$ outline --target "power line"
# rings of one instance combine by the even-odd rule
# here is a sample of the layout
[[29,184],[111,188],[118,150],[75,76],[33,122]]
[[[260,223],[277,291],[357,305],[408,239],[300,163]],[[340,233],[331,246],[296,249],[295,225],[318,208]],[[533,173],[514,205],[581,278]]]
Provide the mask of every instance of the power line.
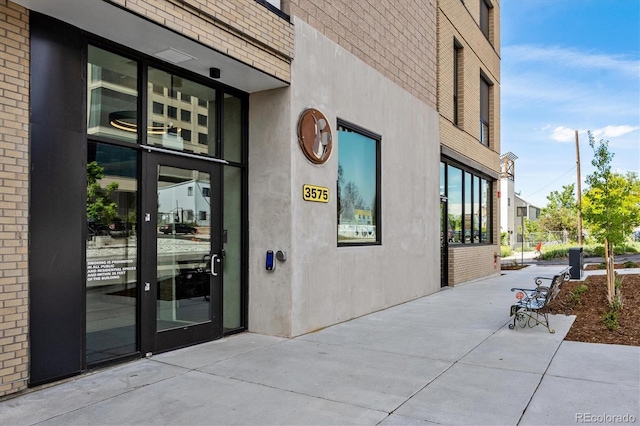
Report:
[[576,169],[576,168],[575,164],[573,167],[569,169],[569,170],[547,185],[532,193],[525,197],[523,198],[527,198],[532,196],[547,188],[555,183],[565,176],[569,173]]

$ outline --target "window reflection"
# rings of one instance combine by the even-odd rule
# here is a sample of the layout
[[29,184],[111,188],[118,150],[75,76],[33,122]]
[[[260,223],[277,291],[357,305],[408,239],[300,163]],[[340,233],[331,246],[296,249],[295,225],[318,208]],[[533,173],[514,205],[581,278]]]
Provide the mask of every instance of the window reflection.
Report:
[[448,174],[448,186],[447,190],[448,204],[448,221],[449,243],[463,243],[462,226],[462,201],[462,170],[449,165],[447,168]]
[[87,134],[112,138],[122,140],[136,142],[137,138],[135,121],[137,117],[137,64],[129,59],[98,48],[90,45],[88,51],[88,73],[87,101],[88,105],[87,124]]
[[86,363],[91,364],[136,352],[137,244],[137,154],[135,150],[105,144],[89,143],[87,163],[87,208],[86,279]]
[[156,330],[160,331],[210,321],[211,317],[210,305],[211,246],[210,200],[206,198],[210,192],[211,182],[211,175],[203,171],[158,165],[157,196],[158,204],[157,219],[158,225],[157,242],[157,277]]
[[148,75],[149,96],[148,111],[149,130],[147,138],[147,143],[177,150],[212,156],[217,155],[216,133],[215,124],[216,90],[185,78],[181,77],[153,68],[149,68]]
[[447,201],[448,242],[456,244],[490,243],[492,239],[490,217],[491,183],[484,179],[469,172],[445,163],[441,163],[441,187],[445,185],[445,177],[446,175]]
[[242,162],[242,104],[240,99],[231,95],[225,94],[224,101],[224,159],[238,163]]
[[230,166],[224,166],[224,203],[223,246],[225,253],[223,265],[224,280],[223,287],[223,324],[225,331],[242,328],[242,206],[242,169]]
[[379,160],[378,155],[379,141],[373,138],[357,132],[341,124],[338,128],[339,146],[338,144],[338,243],[373,243],[380,242],[380,238],[378,226],[379,221],[377,209],[379,197],[378,190],[378,178],[377,169]]

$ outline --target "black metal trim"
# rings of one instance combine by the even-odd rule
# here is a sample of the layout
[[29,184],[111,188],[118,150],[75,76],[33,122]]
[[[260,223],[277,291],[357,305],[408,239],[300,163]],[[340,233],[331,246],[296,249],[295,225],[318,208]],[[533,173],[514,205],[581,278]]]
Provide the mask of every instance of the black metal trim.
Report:
[[[337,241],[337,247],[382,246],[382,193],[381,189],[382,167],[382,151],[381,147],[382,143],[382,136],[369,130],[345,120],[337,118],[336,135],[341,127],[360,134],[376,141],[376,242],[343,242]],[[337,239],[337,228],[336,230],[336,241]]]
[[290,22],[290,16],[265,0],[255,0],[256,2],[257,3],[265,7],[283,19],[288,20],[286,21]]

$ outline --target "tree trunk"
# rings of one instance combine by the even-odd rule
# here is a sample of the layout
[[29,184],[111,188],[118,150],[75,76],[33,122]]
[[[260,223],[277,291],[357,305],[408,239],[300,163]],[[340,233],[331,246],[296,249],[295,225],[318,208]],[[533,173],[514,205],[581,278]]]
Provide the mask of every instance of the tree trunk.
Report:
[[607,296],[607,300],[610,306],[613,307],[615,299],[615,279],[614,260],[614,256],[613,247],[609,245],[608,241],[606,238],[604,241],[604,250],[605,258],[606,274]]

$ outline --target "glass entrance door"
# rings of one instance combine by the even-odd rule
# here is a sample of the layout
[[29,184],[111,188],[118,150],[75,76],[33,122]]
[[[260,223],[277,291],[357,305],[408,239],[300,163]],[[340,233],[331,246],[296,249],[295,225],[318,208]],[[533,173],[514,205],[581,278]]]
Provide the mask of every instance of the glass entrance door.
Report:
[[441,242],[440,246],[441,254],[440,258],[441,262],[441,287],[445,287],[448,286],[448,243],[451,236],[451,231],[448,226],[447,215],[447,203],[445,197],[441,197],[440,208],[440,242]]
[[221,314],[222,251],[220,193],[220,166],[214,162],[186,157],[154,153],[150,153],[147,165],[147,182],[154,183],[147,194],[149,201],[147,205],[153,209],[145,220],[149,219],[155,228],[147,242],[153,265],[146,270],[150,280],[145,282],[145,290],[149,295],[146,308],[155,311],[155,315],[147,315],[148,326],[154,329],[155,353],[221,337],[222,333]]

